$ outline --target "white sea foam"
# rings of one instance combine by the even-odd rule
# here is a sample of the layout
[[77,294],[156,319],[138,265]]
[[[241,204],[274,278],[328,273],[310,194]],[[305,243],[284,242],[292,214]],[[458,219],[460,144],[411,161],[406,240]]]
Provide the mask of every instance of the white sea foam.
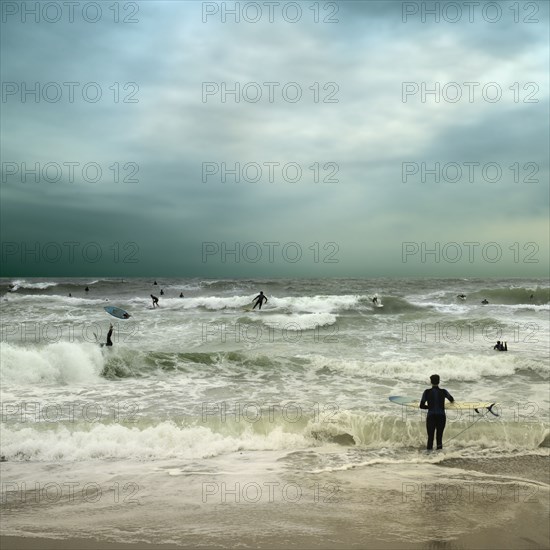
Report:
[[[263,305],[262,312],[278,310],[290,313],[333,313],[340,310],[347,310],[356,307],[362,296],[350,295],[341,296],[315,296],[307,297],[303,296],[293,297],[268,297],[268,303]],[[203,308],[209,310],[239,309],[252,306],[253,295],[247,296],[243,295],[229,296],[206,296],[183,298],[176,297],[167,298],[156,293],[159,298],[161,307],[172,309],[190,309]],[[152,299],[148,298],[133,298],[128,302],[141,306],[150,304]]]
[[245,449],[252,450],[269,450],[292,449],[309,446],[313,443],[305,435],[287,432],[279,425],[264,435],[255,433],[250,429],[239,435],[232,436],[218,433],[205,426],[182,427],[173,422],[165,421],[156,425],[143,428],[125,426],[118,424],[89,424],[87,429],[70,429],[64,425],[59,425],[50,430],[38,429],[31,427],[16,429],[5,427],[3,431],[2,452],[8,459],[57,460],[67,461],[93,459],[118,458],[129,458],[142,460],[170,458],[195,459],[210,457]]
[[36,289],[41,290],[46,289],[52,287],[58,286],[58,282],[38,282],[34,283],[23,280],[16,280],[11,283],[13,286],[10,291],[16,291],[19,289]]
[[417,360],[403,359],[393,360],[371,361],[367,359],[354,359],[336,358],[317,355],[309,355],[303,356],[310,360],[315,370],[326,367],[338,372],[346,372],[351,375],[366,375],[376,378],[384,378],[415,381],[428,379],[432,373],[437,372],[445,381],[478,381],[490,376],[501,377],[507,377],[513,375],[519,370],[529,368],[538,369],[541,375],[547,373],[546,367],[533,362],[518,360],[512,355],[499,354],[460,356],[444,354],[436,357]]
[[417,306],[422,307],[430,307],[441,313],[463,314],[469,311],[469,305],[450,303],[429,302],[423,301],[424,302],[414,301],[411,300],[410,303]]
[[71,384],[92,382],[98,380],[104,364],[104,360],[98,345],[61,342],[41,347],[19,346],[3,343],[0,349],[0,379],[5,383],[20,385],[43,383]]
[[[339,437],[346,437],[344,445],[365,449],[401,449],[405,447],[415,448],[425,438],[425,426],[423,420],[415,418],[404,420],[401,414],[359,413],[345,410],[321,419],[311,419],[302,427],[279,417],[273,422],[266,422],[260,427],[250,423],[237,422],[212,425],[204,424],[182,425],[172,421],[160,421],[155,425],[141,426],[96,423],[62,424],[50,424],[49,428],[25,425],[21,427],[4,426],[1,452],[10,460],[63,461],[117,459],[151,460],[175,458],[190,460],[217,456],[238,451],[293,450],[337,444]],[[474,423],[466,417],[457,420],[449,419],[445,435],[447,441],[453,441],[453,447],[481,450],[491,448],[511,450],[522,449],[535,451],[548,436],[548,428],[541,423],[521,424],[503,421]]]
[[300,312],[317,313],[332,313],[336,311],[352,309],[356,307],[362,296],[354,295],[318,295],[309,297],[305,296],[293,297],[273,298],[269,301],[277,308],[284,308],[296,313]]
[[287,315],[275,314],[262,317],[263,324],[270,327],[293,331],[310,330],[314,329],[317,327],[333,325],[337,320],[337,316],[330,313],[312,313],[310,314],[293,314]]

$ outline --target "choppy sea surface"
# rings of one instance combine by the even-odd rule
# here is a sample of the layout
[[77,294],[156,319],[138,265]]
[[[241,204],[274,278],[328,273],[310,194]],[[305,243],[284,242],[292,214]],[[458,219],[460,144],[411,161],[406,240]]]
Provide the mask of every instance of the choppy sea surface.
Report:
[[[198,493],[185,497],[190,504],[204,505],[218,489],[214,476],[224,474],[265,481],[267,472],[292,472],[292,483],[308,485],[313,477],[377,467],[377,479],[388,482],[395,467],[403,477],[430,465],[478,464],[487,459],[510,461],[549,456],[549,282],[541,279],[360,279],[232,280],[166,279],[128,279],[2,279],[0,283],[1,307],[1,376],[3,499],[14,507],[21,506],[21,495],[34,487],[34,499],[46,482],[55,483],[62,488],[71,471],[77,480],[112,487],[119,475],[131,475],[132,486],[142,506],[147,507],[147,475],[184,476]],[[434,372],[457,401],[496,401],[498,416],[472,411],[449,412],[443,453],[426,455],[424,417],[417,409],[403,409],[387,400],[391,394],[419,398]],[[89,535],[86,526],[65,525],[51,512],[67,500],[64,493],[42,512],[41,522],[21,511],[4,523],[4,534]],[[102,533],[107,539],[178,542],[181,533],[159,520],[154,531],[138,528],[121,536],[119,527],[105,525]],[[151,497],[159,519],[181,496],[158,481],[164,496]],[[121,321],[104,312],[107,304],[125,309],[132,317]],[[261,311],[251,309],[251,302],[261,289],[269,299]],[[113,348],[102,347],[110,323],[114,325]],[[492,350],[497,340],[507,341],[508,352]],[[112,505],[95,510],[104,519],[112,513]],[[159,298],[159,308],[152,308],[151,293]],[[358,490],[361,482],[350,480],[350,491]],[[197,480],[211,474],[209,487]],[[246,468],[237,460],[246,456]]]

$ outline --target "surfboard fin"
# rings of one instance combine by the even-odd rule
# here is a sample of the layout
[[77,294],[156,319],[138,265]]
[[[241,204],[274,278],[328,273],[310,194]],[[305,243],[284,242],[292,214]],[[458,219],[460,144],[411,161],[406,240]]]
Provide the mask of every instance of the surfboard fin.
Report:
[[[496,401],[495,403],[493,403],[488,407],[487,408],[488,412],[489,412],[494,415],[494,416],[499,417],[500,415],[494,412],[493,412],[492,408],[496,405]],[[478,408],[476,408],[474,409],[477,414],[480,414],[480,412]]]

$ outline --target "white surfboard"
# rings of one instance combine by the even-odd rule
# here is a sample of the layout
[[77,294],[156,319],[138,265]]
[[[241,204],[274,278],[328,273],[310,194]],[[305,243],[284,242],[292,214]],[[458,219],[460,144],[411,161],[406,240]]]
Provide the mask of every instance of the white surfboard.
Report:
[[[474,410],[479,413],[479,409],[486,409],[494,415],[500,416],[491,409],[499,403],[493,402],[458,402],[456,401],[452,403],[445,401],[445,410]],[[416,399],[404,396],[390,396],[389,400],[394,403],[411,408],[419,408],[420,399]]]

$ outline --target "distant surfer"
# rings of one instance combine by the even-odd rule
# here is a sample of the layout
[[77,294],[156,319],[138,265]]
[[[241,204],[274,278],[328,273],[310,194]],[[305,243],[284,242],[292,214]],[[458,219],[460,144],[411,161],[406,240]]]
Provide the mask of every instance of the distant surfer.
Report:
[[372,302],[376,305],[378,305],[378,300],[377,296],[374,296],[372,300]]
[[153,285],[157,285],[157,281],[155,280],[153,284]]
[[465,300],[466,299],[466,295],[462,294],[459,294],[457,297],[462,300]]
[[483,299],[481,303],[485,305],[490,303],[488,301],[487,299]]
[[436,374],[430,375],[431,388],[424,391],[421,399],[419,408],[428,410],[426,421],[426,425],[428,437],[427,444],[427,450],[433,450],[434,433],[435,433],[437,449],[442,449],[442,438],[446,423],[445,404],[445,399],[448,399],[451,403],[455,400],[446,389],[439,388],[440,377]]
[[155,296],[151,294],[150,297],[151,295],[153,306],[153,308],[158,307],[159,307],[158,304],[159,300],[158,297]]
[[507,344],[507,342],[505,342],[497,341],[493,349],[499,351],[508,351]]
[[252,300],[255,302],[253,308],[251,309],[255,309],[257,305],[261,311],[262,305],[264,302],[264,300],[266,304],[268,300],[263,293],[263,291],[260,291],[259,295],[258,295]]
[[164,294],[164,292],[162,288],[160,291],[160,295],[163,296]]
[[182,298],[184,298],[184,296],[182,292],[181,291],[179,297]]
[[70,293],[69,292],[68,297],[72,297],[72,294]]
[[113,326],[114,325],[110,324],[109,330],[107,334],[106,344],[104,345],[111,347],[109,346],[113,346],[113,342],[112,342],[111,338],[113,331]]
[[89,287],[87,286],[86,285],[85,292],[89,292]]

